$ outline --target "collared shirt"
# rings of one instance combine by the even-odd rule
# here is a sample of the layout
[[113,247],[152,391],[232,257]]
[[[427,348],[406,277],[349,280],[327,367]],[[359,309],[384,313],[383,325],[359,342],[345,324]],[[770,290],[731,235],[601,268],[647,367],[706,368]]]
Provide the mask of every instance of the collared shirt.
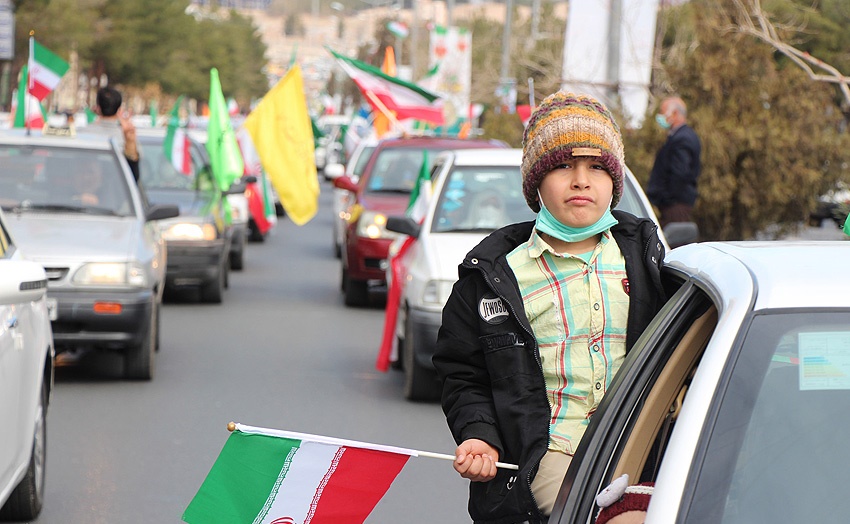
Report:
[[625,260],[610,231],[606,231],[588,258],[555,252],[534,230],[528,241],[514,249],[507,257],[508,264],[516,276],[526,314],[538,344],[547,393],[551,409],[549,449],[573,454],[603,396],[625,357],[629,299]]

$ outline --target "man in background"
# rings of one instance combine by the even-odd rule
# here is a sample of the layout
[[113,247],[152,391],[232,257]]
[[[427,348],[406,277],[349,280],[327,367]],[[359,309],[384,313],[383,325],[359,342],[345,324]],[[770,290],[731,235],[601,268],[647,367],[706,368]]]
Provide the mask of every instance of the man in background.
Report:
[[139,153],[135,127],[129,119],[118,114],[122,103],[122,95],[114,88],[108,86],[98,89],[96,99],[98,119],[85,127],[85,133],[103,134],[117,139],[123,147],[124,155],[137,182],[139,178]]
[[658,208],[660,215],[659,220],[662,228],[671,222],[690,222],[692,210],[698,194],[697,183],[701,167],[700,159],[701,151],[701,143],[696,133],[687,123],[687,107],[680,97],[668,97],[663,100],[656,118],[658,125],[668,131],[668,138],[657,153],[648,184],[647,195],[651,203]]

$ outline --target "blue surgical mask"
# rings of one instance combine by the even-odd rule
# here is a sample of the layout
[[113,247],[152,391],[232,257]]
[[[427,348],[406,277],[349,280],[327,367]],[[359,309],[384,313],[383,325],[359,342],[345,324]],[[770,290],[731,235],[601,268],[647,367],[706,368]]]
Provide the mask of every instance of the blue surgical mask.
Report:
[[669,130],[671,128],[671,124],[663,114],[656,114],[655,118],[657,123],[661,128],[665,130]]
[[618,223],[617,219],[613,216],[609,207],[596,223],[591,225],[577,228],[566,225],[556,219],[548,210],[537,193],[541,210],[537,215],[535,228],[539,231],[565,242],[571,243],[585,240],[609,229]]

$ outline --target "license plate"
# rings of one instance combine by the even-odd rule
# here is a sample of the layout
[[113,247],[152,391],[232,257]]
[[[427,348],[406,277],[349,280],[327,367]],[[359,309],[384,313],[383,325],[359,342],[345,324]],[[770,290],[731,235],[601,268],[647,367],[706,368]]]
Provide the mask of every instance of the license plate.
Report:
[[46,304],[48,312],[49,318],[52,322],[53,321],[57,320],[58,316],[58,308],[57,299],[48,297],[46,300]]

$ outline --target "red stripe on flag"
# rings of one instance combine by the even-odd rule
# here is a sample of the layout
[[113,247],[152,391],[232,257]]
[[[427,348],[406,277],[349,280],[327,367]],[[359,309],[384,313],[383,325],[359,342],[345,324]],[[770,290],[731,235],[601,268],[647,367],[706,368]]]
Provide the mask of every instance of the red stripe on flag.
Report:
[[184,134],[182,143],[181,147],[182,151],[182,158],[181,173],[187,175],[192,175],[191,155],[190,150],[191,144],[188,135]]
[[30,94],[31,94],[35,97],[40,101],[44,99],[51,91],[51,89],[44,85],[33,80],[31,80],[30,86],[28,90]]
[[409,459],[408,455],[357,448],[345,447],[341,458],[334,472],[324,487],[310,524],[338,524],[342,522],[349,524],[358,524],[364,522],[375,506],[389,488],[393,481]]

